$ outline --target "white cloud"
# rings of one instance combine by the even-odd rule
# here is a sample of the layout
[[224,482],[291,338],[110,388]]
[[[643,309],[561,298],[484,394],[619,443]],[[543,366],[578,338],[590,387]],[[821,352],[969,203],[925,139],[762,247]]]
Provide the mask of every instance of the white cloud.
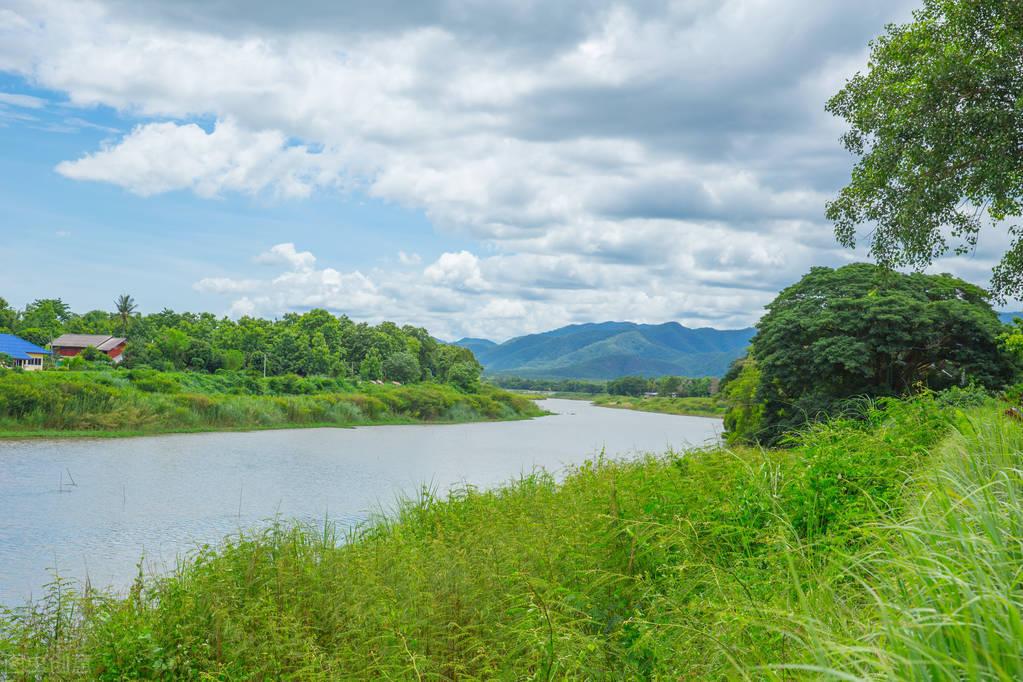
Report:
[[284,134],[277,131],[249,132],[229,119],[217,123],[209,134],[196,124],[152,123],[138,126],[119,142],[76,160],[62,162],[56,167],[59,173],[72,179],[111,182],[144,196],[180,189],[190,189],[202,197],[215,197],[227,190],[255,194],[268,189],[283,197],[306,197],[318,186],[339,184],[337,171],[330,168],[333,163],[328,153],[312,153],[306,146],[287,146]]
[[294,243],[283,243],[272,246],[269,250],[258,255],[254,261],[260,264],[271,265],[285,264],[295,270],[304,271],[311,270],[315,264],[316,260],[315,256],[309,251],[298,252]]
[[419,254],[414,252],[408,253],[399,250],[398,255],[399,262],[403,265],[412,266],[420,264],[422,259]]
[[434,225],[463,239],[423,269],[419,254],[400,252],[395,270],[334,270],[289,243],[276,245],[256,260],[284,270],[271,280],[210,277],[194,285],[205,293],[235,296],[234,314],[273,313],[319,305],[350,314],[424,324],[438,335],[506,336],[574,322],[611,318],[736,326],[752,322],[773,293],[815,264],[840,264],[850,256],[835,246],[822,206],[848,175],[850,160],[837,141],[841,128],[823,109],[824,99],[865,62],[864,45],[888,20],[901,20],[914,1],[696,0],[679,4],[630,2],[484,3],[467,12],[460,3],[417,2],[384,11],[372,3],[180,2],[15,0],[0,15],[0,68],[66,95],[72,107],[108,106],[141,121],[131,132],[57,168],[66,177],[112,183],[144,196],[182,189],[208,198],[233,193],[291,198],[351,189],[425,213]]
[[252,292],[259,288],[259,280],[243,279],[238,280],[224,277],[210,277],[204,278],[193,284],[193,288],[198,291],[204,293],[217,293],[219,294]]
[[458,289],[483,290],[489,288],[480,270],[479,259],[473,254],[465,250],[455,253],[444,253],[433,263],[424,270],[424,275],[427,281],[437,284],[442,284]]
[[43,108],[46,104],[46,100],[41,98],[27,95],[14,93],[0,92],[0,105],[4,104],[19,107],[33,109]]

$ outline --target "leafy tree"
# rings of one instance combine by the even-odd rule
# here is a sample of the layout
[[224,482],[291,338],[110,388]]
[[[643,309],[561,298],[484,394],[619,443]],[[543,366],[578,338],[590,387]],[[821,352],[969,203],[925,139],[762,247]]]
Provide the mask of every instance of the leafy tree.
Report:
[[83,315],[72,315],[71,319],[63,325],[63,331],[67,333],[94,334],[110,334],[114,331],[111,316],[109,312],[98,310],[94,310],[88,312]]
[[452,385],[466,392],[477,392],[480,388],[480,378],[481,372],[478,363],[474,363],[462,361],[456,363],[450,367],[447,373],[447,381]]
[[133,314],[137,310],[137,306],[134,300],[130,295],[122,294],[116,299],[115,304],[117,314],[121,322],[122,335],[127,337],[129,323]]
[[245,355],[242,351],[234,349],[228,349],[220,353],[220,363],[225,370],[234,371],[241,369],[244,365],[245,361]]
[[[58,336],[63,332],[64,324],[71,320],[72,314],[69,306],[60,299],[37,299],[27,306],[20,322],[18,331],[19,335],[39,345],[45,345]],[[34,338],[30,339],[25,335],[31,332]]]
[[[783,433],[819,416],[840,409],[844,400],[859,396],[895,396],[904,394],[921,385],[939,389],[969,381],[992,388],[1003,386],[1015,374],[1015,362],[1000,346],[999,337],[1003,329],[983,289],[948,275],[900,274],[875,265],[860,263],[836,269],[815,267],[797,283],[783,290],[768,307],[752,343],[759,380],[754,402],[762,403],[761,440],[774,443]],[[745,389],[731,389],[732,383],[749,379],[745,365],[737,378],[727,383],[730,394],[746,396]]]
[[764,403],[757,397],[761,376],[759,370],[753,358],[745,358],[733,364],[736,371],[721,391],[729,407],[724,422],[726,437],[729,443],[752,442],[760,439],[764,407]]
[[607,387],[608,394],[617,395],[641,396],[650,389],[650,380],[644,377],[636,376],[626,376],[608,382]]
[[41,329],[36,327],[23,327],[18,330],[17,334],[20,338],[40,346],[45,346],[54,338],[59,335],[45,329]]
[[18,319],[18,315],[16,310],[10,306],[6,300],[0,297],[0,333],[13,333],[17,324]]
[[660,378],[656,382],[656,389],[659,396],[668,397],[679,394],[684,381],[684,377],[674,376],[665,376]]
[[379,351],[375,348],[371,348],[360,364],[359,373],[360,377],[366,380],[378,380],[382,378],[382,361]]
[[[859,158],[850,182],[826,209],[841,244],[854,247],[858,225],[871,225],[871,254],[885,266],[922,266],[950,250],[950,238],[957,253],[973,249],[984,222],[999,223],[1020,215],[1023,205],[1023,64],[1019,54],[1023,39],[1023,4],[1017,0],[925,0],[910,24],[889,26],[886,33],[872,43],[869,70],[852,78],[828,104],[828,111],[845,119],[852,127],[843,137],[844,146]],[[1023,293],[1023,230],[1010,226],[1014,244],[995,269],[992,284],[999,297]]]
[[417,356],[408,351],[401,351],[387,356],[382,365],[382,371],[385,378],[392,381],[397,381],[403,383],[411,383],[419,380],[421,375],[421,369]]
[[179,329],[170,328],[163,331],[156,339],[153,345],[155,349],[163,359],[170,362],[175,368],[183,368],[185,365],[186,354],[192,341],[187,334]]

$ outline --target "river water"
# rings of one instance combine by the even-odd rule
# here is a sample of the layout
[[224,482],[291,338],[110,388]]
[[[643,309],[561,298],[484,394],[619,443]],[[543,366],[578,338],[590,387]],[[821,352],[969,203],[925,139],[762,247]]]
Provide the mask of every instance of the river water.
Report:
[[441,493],[459,485],[496,486],[540,467],[557,474],[602,452],[617,458],[701,445],[720,437],[721,420],[647,413],[597,407],[585,402],[549,399],[540,403],[556,415],[525,421],[446,425],[378,426],[349,429],[309,429],[231,433],[186,434],[124,439],[0,441],[0,604],[16,605],[38,595],[55,570],[67,578],[121,590],[131,582],[140,558],[146,571],[163,571],[201,544],[219,542],[226,536],[279,518],[321,524],[327,518],[347,528],[378,512],[388,512],[401,495],[415,495],[424,485]]

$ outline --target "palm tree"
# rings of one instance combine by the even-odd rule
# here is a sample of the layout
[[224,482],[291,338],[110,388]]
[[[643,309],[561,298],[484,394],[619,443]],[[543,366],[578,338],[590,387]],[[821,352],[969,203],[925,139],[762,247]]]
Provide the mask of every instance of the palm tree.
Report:
[[129,322],[132,314],[137,310],[137,306],[134,300],[130,295],[122,294],[116,299],[115,304],[117,311],[122,323],[122,333],[126,337]]

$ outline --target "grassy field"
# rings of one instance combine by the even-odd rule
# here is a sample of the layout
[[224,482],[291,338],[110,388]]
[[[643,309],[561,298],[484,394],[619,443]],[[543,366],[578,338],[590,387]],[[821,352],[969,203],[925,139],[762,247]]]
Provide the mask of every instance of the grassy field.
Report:
[[591,398],[597,406],[688,416],[722,417],[725,412],[725,406],[715,397],[681,397],[677,398],[659,397],[635,397],[615,395],[599,395]]
[[67,678],[310,679],[977,679],[1023,679],[1023,593],[1019,586],[1020,548],[1023,544],[1023,431],[992,406],[964,411],[926,398],[864,406],[864,418],[817,425],[784,450],[714,450],[656,456],[633,462],[597,461],[578,468],[561,485],[541,472],[492,491],[467,489],[440,500],[426,493],[404,505],[398,515],[349,532],[281,525],[230,539],[222,547],[202,549],[166,578],[140,580],[125,597],[77,596],[57,584],[43,600],[0,617],[0,677],[11,679]]
[[402,386],[355,383],[334,379],[306,379],[294,376],[263,378],[240,374],[212,375],[142,371],[112,371],[100,372],[0,373],[0,438],[110,436],[220,430],[237,430],[403,423],[442,422],[528,418],[542,413],[530,400],[485,385],[477,393],[465,393],[449,385],[429,383]]

